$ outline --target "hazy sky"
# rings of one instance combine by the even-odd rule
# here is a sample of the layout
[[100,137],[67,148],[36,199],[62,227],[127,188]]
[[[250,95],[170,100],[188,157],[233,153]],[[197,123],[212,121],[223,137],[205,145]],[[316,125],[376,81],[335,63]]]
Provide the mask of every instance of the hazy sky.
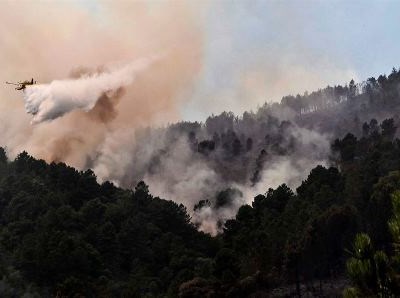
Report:
[[[194,12],[192,18],[199,26],[202,37],[201,50],[199,56],[201,68],[192,83],[183,94],[179,105],[181,117],[186,120],[203,120],[210,114],[229,110],[239,114],[246,110],[254,110],[266,101],[279,101],[283,95],[302,93],[324,87],[328,84],[344,84],[353,78],[357,81],[384,73],[389,73],[392,67],[400,67],[400,48],[399,33],[400,25],[400,1],[370,0],[323,1],[307,0],[264,1],[248,0],[235,1],[221,0],[200,0],[172,1],[161,0],[145,2],[150,9],[144,11],[151,14],[151,9],[159,10],[167,6],[173,9],[183,5],[191,7]],[[13,16],[17,24],[23,22],[23,14],[37,15],[42,6],[54,7],[54,13],[59,13],[65,18],[78,18],[76,13],[64,17],[62,2],[75,5],[82,12],[90,16],[88,23],[100,30],[113,26],[122,30],[114,30],[115,35],[121,35],[132,44],[146,44],[140,26],[134,27],[136,17],[141,22],[141,11],[128,11],[142,5],[126,5],[127,9],[117,12],[124,14],[122,18],[114,18],[111,23],[107,6],[102,3],[122,3],[122,1],[75,0],[67,1],[41,1],[41,7],[32,1],[21,1],[17,10],[5,13],[18,15],[18,8],[27,9],[21,16]],[[67,45],[74,49],[71,53],[83,52],[82,47],[90,51],[90,35],[78,44],[68,45],[68,41],[60,45],[51,45],[53,55]],[[47,30],[49,35],[71,34],[82,35],[85,30],[84,26],[76,25],[69,27],[68,23],[61,32],[56,31],[52,32],[52,24]],[[3,28],[10,37],[4,41],[8,47],[14,34],[9,34],[11,28]],[[27,42],[24,38],[14,41],[22,45],[21,50],[26,47]],[[31,24],[33,37],[39,25],[36,21]],[[184,42],[186,47],[193,42],[189,35]],[[60,75],[54,72],[49,72],[49,76],[38,80],[49,80],[52,74]],[[163,33],[157,33],[155,38],[164,39]],[[54,68],[58,65],[53,61],[48,67]],[[105,52],[108,45],[103,45],[100,50]],[[46,50],[39,54],[43,56],[50,51]],[[100,51],[94,45],[92,51]],[[81,65],[83,61],[76,61],[77,65]],[[103,61],[104,65],[114,61]],[[5,65],[9,68],[21,68]],[[141,3],[137,0],[128,2]],[[47,32],[38,32],[42,35]],[[48,23],[52,21],[42,20]]]
[[205,63],[191,100],[183,107],[183,116],[188,119],[202,119],[211,113],[217,113],[225,109],[239,113],[245,110],[252,109],[266,101],[275,101],[290,93],[301,93],[331,84],[345,83],[352,79],[361,80],[383,73],[388,73],[393,66],[400,67],[400,48],[399,33],[400,25],[400,1],[302,1],[295,1],[212,1],[205,14]]

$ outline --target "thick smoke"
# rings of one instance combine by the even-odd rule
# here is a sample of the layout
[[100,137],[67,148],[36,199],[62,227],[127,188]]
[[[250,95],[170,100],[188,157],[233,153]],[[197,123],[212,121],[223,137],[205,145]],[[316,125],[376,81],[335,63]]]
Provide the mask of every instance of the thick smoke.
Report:
[[[99,1],[90,8],[76,2],[40,3],[18,3],[5,1],[0,14],[0,33],[2,37],[0,50],[1,80],[21,80],[33,77],[40,82],[52,82],[26,88],[24,95],[28,112],[34,114],[33,122],[41,125],[30,125],[32,118],[25,113],[21,93],[9,88],[0,88],[0,129],[2,146],[6,146],[11,159],[24,149],[36,157],[51,161],[63,161],[80,169],[90,167],[103,168],[107,166],[109,143],[120,144],[110,149],[119,152],[130,149],[132,145],[125,145],[125,136],[129,135],[130,142],[138,127],[162,124],[180,119],[179,108],[185,94],[190,91],[192,83],[201,69],[202,61],[202,34],[198,27],[201,8],[191,4],[179,3],[105,2]],[[124,168],[122,157],[120,163],[109,169],[110,173],[116,168]],[[119,67],[115,66],[117,62],[121,65],[121,61],[134,61]],[[130,155],[127,150],[122,156]]]
[[[147,128],[133,132],[128,130],[109,136],[100,149],[101,157],[94,162],[94,170],[103,179],[111,180],[123,186],[133,186],[142,179],[149,184],[152,194],[184,204],[192,216],[192,220],[201,230],[215,235],[222,230],[223,223],[234,216],[241,205],[248,203],[258,194],[267,192],[270,187],[275,188],[284,182],[294,190],[307,175],[311,169],[320,164],[327,165],[330,153],[330,136],[296,125],[293,111],[268,109],[267,111],[260,110],[259,114],[245,115],[239,119],[228,113],[209,118],[205,124],[183,122],[157,129]],[[225,198],[221,201],[221,193],[225,194]],[[226,192],[229,189],[235,190]]]
[[116,70],[83,76],[77,79],[61,80],[55,80],[48,84],[43,84],[28,86],[24,91],[25,108],[28,113],[33,115],[32,123],[39,123],[45,121],[53,120],[76,109],[80,109],[86,112],[94,108],[99,99],[106,94],[110,94],[123,87],[130,85],[135,79],[138,74],[146,69],[156,58],[142,58]]
[[[0,89],[0,127],[1,145],[6,147],[11,159],[24,149],[36,157],[50,161],[62,161],[79,169],[93,168],[100,182],[108,179],[121,186],[131,188],[144,179],[153,194],[184,204],[201,230],[215,234],[220,231],[225,220],[232,217],[243,203],[250,203],[254,196],[282,183],[295,187],[300,184],[307,172],[317,164],[326,162],[329,155],[329,137],[295,125],[294,111],[278,109],[245,114],[240,119],[231,114],[210,118],[203,124],[189,123],[165,124],[181,120],[180,109],[184,100],[190,99],[194,90],[202,105],[230,107],[219,96],[207,96],[195,88],[194,83],[204,71],[204,30],[205,26],[204,7],[187,1],[160,2],[120,1],[98,1],[92,10],[78,2],[27,2],[23,4],[5,1],[0,12],[0,76],[2,81],[24,79],[33,77],[40,82],[52,82],[26,88],[24,95],[26,109],[33,117],[25,113],[21,95],[11,88]],[[264,79],[253,79],[244,71],[244,89],[256,92],[259,85],[265,88]],[[122,67],[96,69],[101,65],[109,65],[117,61],[135,61]],[[213,50],[224,56],[230,52],[229,48],[216,46]],[[75,71],[73,77],[65,80],[73,69],[84,66],[84,71]],[[228,74],[216,72],[221,81]],[[291,82],[281,80],[285,88]],[[294,72],[290,62],[287,72]],[[212,75],[212,85],[219,86]],[[280,78],[287,78],[286,73],[280,73]],[[40,125],[30,125],[31,120]],[[291,126],[283,120],[291,120]],[[240,98],[247,107],[248,102]],[[209,56],[208,63],[214,63]]]

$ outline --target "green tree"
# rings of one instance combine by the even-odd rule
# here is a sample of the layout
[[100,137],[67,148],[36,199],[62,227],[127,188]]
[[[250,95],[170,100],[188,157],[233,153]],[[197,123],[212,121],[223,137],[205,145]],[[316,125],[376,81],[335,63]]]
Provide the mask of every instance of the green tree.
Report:
[[347,288],[344,292],[344,297],[398,297],[400,294],[400,252],[399,248],[400,242],[400,191],[396,191],[392,194],[393,216],[388,222],[389,229],[392,236],[393,244],[392,254],[388,254],[381,250],[375,250],[370,238],[366,233],[357,234],[355,239],[353,248],[351,252],[352,256],[346,263],[347,272],[353,283],[353,287]]

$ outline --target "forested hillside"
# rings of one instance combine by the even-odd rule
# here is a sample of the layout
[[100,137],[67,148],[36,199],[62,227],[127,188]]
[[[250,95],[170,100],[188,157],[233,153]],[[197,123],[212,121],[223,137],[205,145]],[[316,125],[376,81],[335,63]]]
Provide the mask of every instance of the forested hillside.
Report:
[[[227,112],[211,116],[203,123],[184,122],[173,124],[163,128],[142,130],[139,134],[124,167],[110,173],[108,178],[125,187],[131,187],[143,179],[148,183],[151,191],[162,197],[183,203],[191,211],[201,201],[208,201],[204,208],[198,208],[191,214],[194,222],[198,224],[201,230],[215,234],[222,231],[220,223],[234,215],[243,203],[251,203],[253,197],[266,191],[266,186],[275,188],[283,183],[294,189],[298,187],[311,170],[318,165],[330,166],[335,158],[330,146],[336,138],[343,138],[348,132],[362,138],[370,124],[372,129],[385,119],[392,118],[396,127],[400,124],[400,71],[393,69],[389,76],[383,75],[356,84],[354,80],[343,86],[338,85],[302,95],[283,97],[281,103],[265,104],[253,112],[249,111],[240,116]],[[216,204],[219,193],[230,188],[236,188],[245,195],[241,196],[234,192],[229,204]]]
[[[372,280],[377,276],[386,276],[383,267],[369,275],[370,258],[364,271],[351,270],[349,279],[346,270],[346,260],[356,257],[354,240],[358,232],[366,234],[375,250],[384,252],[390,260],[398,258],[392,226],[387,223],[394,218],[391,195],[400,189],[400,141],[397,137],[400,72],[393,70],[391,75],[357,85],[330,87],[308,95],[283,98],[282,103],[262,107],[255,113],[245,113],[240,119],[229,113],[211,117],[204,123],[180,123],[155,131],[144,132],[133,159],[132,176],[127,176],[121,189],[110,182],[98,183],[92,170],[78,171],[62,163],[47,164],[23,152],[14,160],[9,160],[4,149],[0,149],[0,268],[2,276],[0,283],[0,297],[254,297],[299,295],[305,291],[315,296],[340,295],[344,287],[352,282],[364,290],[349,292],[375,294],[382,290],[379,286],[371,289],[363,281],[366,276]],[[189,174],[205,175],[203,164],[215,172],[201,188],[192,185],[195,191],[210,188],[185,205],[153,196],[149,190],[152,181],[163,171],[168,172],[170,181],[184,181]],[[264,176],[272,175],[270,168],[281,169],[287,160],[291,164],[283,176],[298,168],[306,172],[297,185],[294,181],[271,188]],[[140,162],[140,154],[154,143],[161,130],[165,139],[161,143],[164,147],[156,147]],[[165,162],[178,153],[189,152],[179,161],[191,161],[181,168]],[[392,278],[390,286],[384,285],[386,293],[399,296],[397,280]],[[251,197],[239,187],[233,187],[231,181],[254,188],[259,192]],[[345,280],[344,285],[333,290],[321,282]],[[210,221],[215,237],[201,231]],[[190,151],[182,150],[181,137],[186,139]],[[392,276],[399,276],[398,268],[389,266]],[[137,177],[148,178],[144,181],[135,181]],[[172,191],[165,194],[171,200]],[[320,287],[312,286],[320,280]]]

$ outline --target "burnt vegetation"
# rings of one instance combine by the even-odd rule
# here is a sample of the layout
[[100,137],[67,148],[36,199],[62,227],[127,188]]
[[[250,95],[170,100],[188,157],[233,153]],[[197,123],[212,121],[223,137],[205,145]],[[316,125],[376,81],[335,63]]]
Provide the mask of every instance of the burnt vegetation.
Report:
[[[266,187],[265,192],[254,197],[251,204],[241,206],[235,217],[219,224],[222,232],[215,237],[198,231],[196,224],[191,222],[192,211],[177,203],[152,196],[145,182],[140,181],[129,189],[119,188],[109,182],[99,184],[92,170],[78,171],[62,163],[47,164],[23,152],[13,160],[9,160],[4,149],[0,149],[0,268],[1,272],[0,297],[115,297],[231,297],[300,296],[306,292],[311,295],[339,295],[345,286],[333,293],[321,282],[343,279],[354,286],[345,292],[350,296],[399,295],[398,247],[392,244],[396,241],[395,211],[391,195],[400,189],[400,141],[396,136],[400,103],[400,72],[393,69],[390,75],[371,78],[359,85],[352,81],[347,85],[330,87],[308,94],[284,97],[280,104],[265,105],[254,113],[246,112],[240,118],[228,112],[209,117],[205,123],[179,123],[166,128],[172,139],[185,135],[193,152],[213,166],[214,170],[233,181],[247,181],[253,185],[260,183],[262,171],[275,156],[297,156],[299,150],[318,150],[318,144],[302,147],[302,140],[292,130],[302,128],[331,136],[330,166],[315,166],[295,190],[283,184],[274,189]],[[242,198],[245,194],[234,188],[225,188],[212,199],[207,198],[195,204],[194,213],[208,208],[224,208],[233,204],[233,198]],[[351,254],[353,248],[370,252],[363,255]],[[157,160],[155,156],[151,171],[157,171]],[[374,265],[375,271],[358,270]],[[158,155],[167,154],[166,149]],[[321,281],[315,288],[315,281]]]

